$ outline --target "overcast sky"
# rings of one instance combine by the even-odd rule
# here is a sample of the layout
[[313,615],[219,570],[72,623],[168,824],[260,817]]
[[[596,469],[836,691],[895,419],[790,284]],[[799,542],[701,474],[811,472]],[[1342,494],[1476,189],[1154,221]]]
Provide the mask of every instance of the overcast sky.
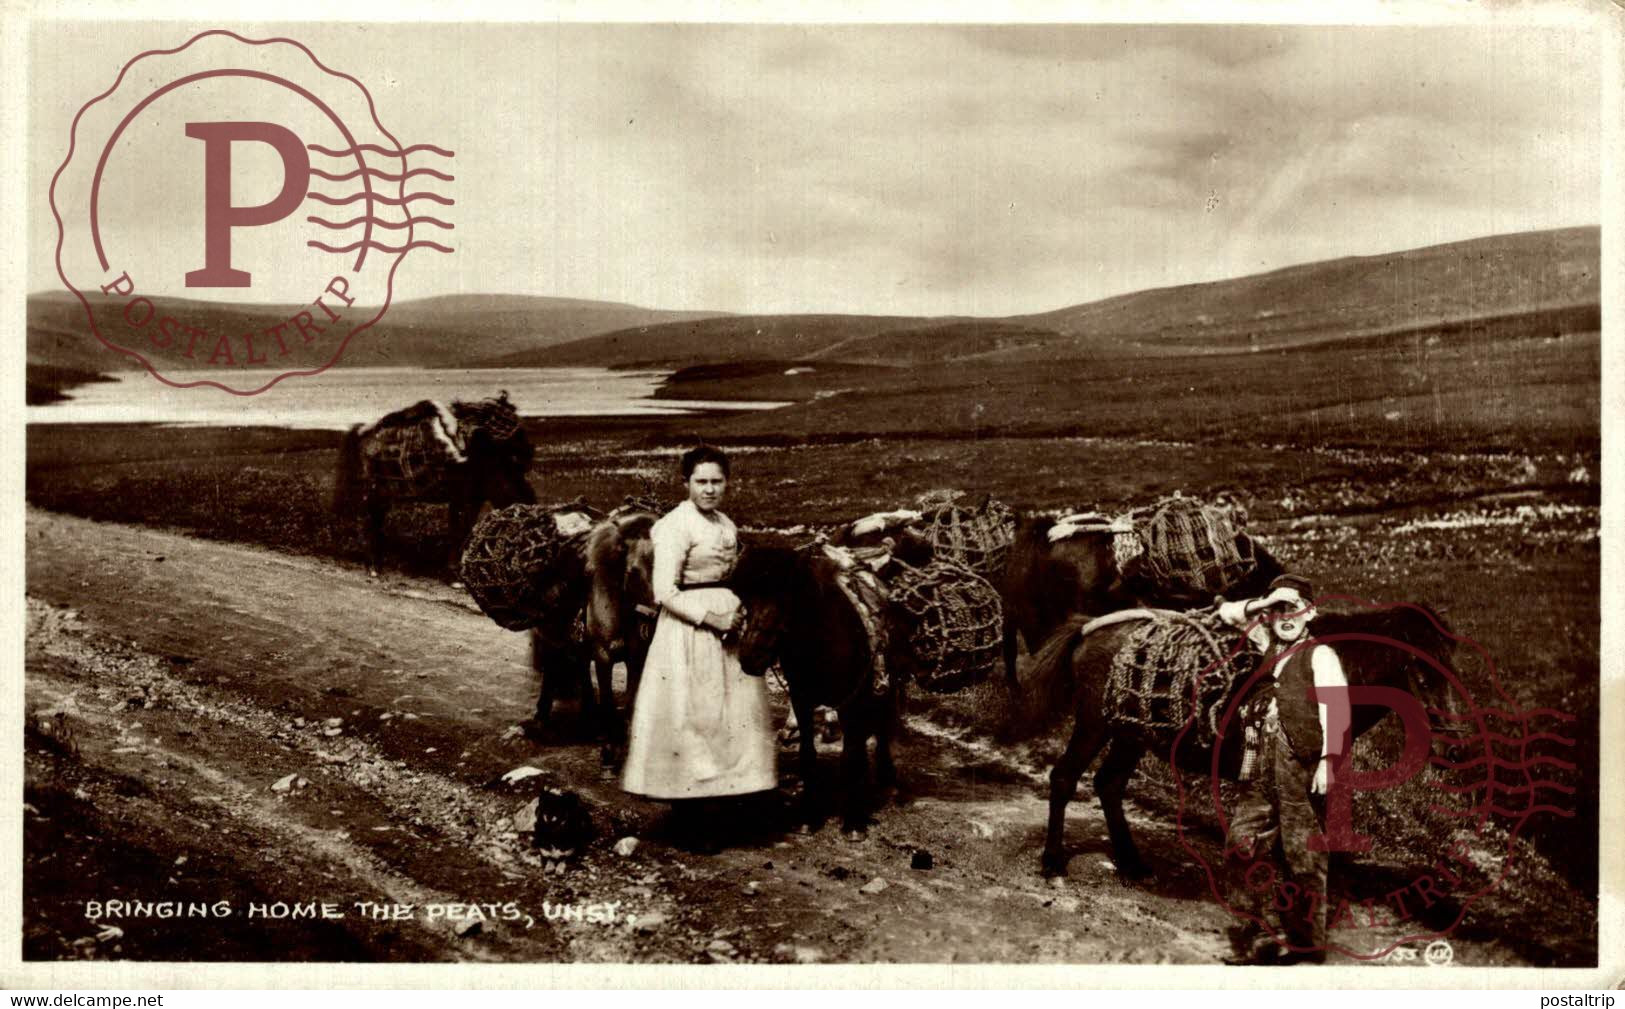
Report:
[[[369,87],[383,121],[399,139],[455,148],[451,239],[455,254],[412,252],[397,278],[398,297],[463,292],[506,292],[589,298],[682,309],[999,315],[1047,310],[1146,287],[1235,276],[1305,261],[1600,220],[1598,38],[1561,29],[1193,27],[326,26],[240,26],[247,35],[291,34]],[[40,26],[30,45],[30,287],[60,289],[51,260],[56,235],[44,193],[64,152],[72,111],[110,84],[120,64],[143,47],[177,45],[191,34],[183,25],[101,25]],[[200,256],[188,247],[150,272],[179,279]]]

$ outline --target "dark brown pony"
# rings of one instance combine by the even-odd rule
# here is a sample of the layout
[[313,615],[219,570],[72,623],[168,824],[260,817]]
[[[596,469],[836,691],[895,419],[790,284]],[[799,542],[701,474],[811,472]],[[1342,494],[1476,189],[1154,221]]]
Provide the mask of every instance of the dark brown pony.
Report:
[[[1149,748],[1163,761],[1175,753],[1173,733],[1152,740],[1142,727],[1110,721],[1105,713],[1114,710],[1109,676],[1113,660],[1138,625],[1138,621],[1116,622],[1084,634],[1085,617],[1073,617],[1042,647],[1035,661],[1028,707],[1034,732],[1061,719],[1068,710],[1073,713],[1073,729],[1065,752],[1050,772],[1048,832],[1041,867],[1045,876],[1065,875],[1068,859],[1063,846],[1065,811],[1086,768],[1104,751],[1093,785],[1107,825],[1117,871],[1128,878],[1139,878],[1150,874],[1131,837],[1122,804],[1131,775]],[[1312,638],[1326,640],[1337,652],[1350,685],[1378,685],[1407,689],[1434,712],[1444,712],[1445,732],[1453,732],[1457,700],[1448,678],[1439,669],[1450,670],[1456,639],[1434,610],[1405,604],[1345,614],[1323,614],[1310,625]],[[1187,743],[1178,747],[1178,769],[1209,775],[1215,766],[1213,751]],[[1218,766],[1223,777],[1235,779],[1241,766],[1240,732],[1227,732],[1221,739]],[[1387,708],[1356,706],[1351,731],[1356,738],[1382,720]],[[1369,635],[1413,647],[1432,661],[1389,644],[1337,638],[1349,634]]]
[[387,416],[372,426],[353,425],[344,436],[335,484],[335,510],[343,519],[360,522],[370,574],[377,576],[381,561],[382,531],[386,515],[392,504],[408,502],[441,503],[448,505],[447,540],[449,571],[455,571],[472,527],[487,501],[494,509],[517,503],[535,503],[535,494],[526,477],[533,459],[534,449],[523,428],[508,438],[497,440],[483,427],[470,423],[462,462],[446,462],[433,477],[407,489],[398,481],[381,480],[377,471],[383,446],[379,433],[391,425],[417,423],[426,404],[421,404]]
[[743,552],[730,583],[746,608],[747,620],[738,646],[744,671],[763,676],[776,661],[788,684],[791,704],[800,725],[800,766],[804,820],[810,828],[818,824],[817,769],[813,715],[817,706],[836,708],[843,731],[841,778],[844,791],[843,828],[854,839],[862,835],[871,813],[867,739],[876,738],[876,782],[882,789],[896,784],[896,771],[891,749],[900,716],[901,684],[908,674],[906,650],[888,649],[889,687],[878,696],[874,690],[871,648],[865,627],[855,607],[836,582],[838,566],[819,551],[757,546]]
[[[562,684],[574,687],[581,699],[583,718],[598,727],[610,743],[618,747],[624,739],[625,723],[613,694],[613,668],[616,661],[625,661],[628,672],[628,707],[636,694],[648,648],[647,625],[652,609],[652,545],[649,532],[657,516],[640,510],[616,511],[571,541],[548,574],[553,583],[546,619],[532,630],[532,664],[543,680],[534,718],[525,727],[537,736],[546,730]],[[595,697],[591,678],[595,668],[597,685]]]
[[[1008,555],[1004,577],[999,583],[1005,616],[1004,654],[1007,682],[1013,691],[1020,689],[1017,674],[1017,635],[1032,654],[1074,615],[1096,616],[1134,606],[1182,609],[1210,606],[1213,598],[1171,594],[1129,565],[1127,573],[1118,571],[1111,532],[1081,532],[1052,544],[1048,536],[1056,520],[1041,516],[1019,516],[1015,539]],[[1272,580],[1285,569],[1255,538],[1250,545],[1256,563],[1251,573],[1224,593],[1232,599],[1262,596]]]

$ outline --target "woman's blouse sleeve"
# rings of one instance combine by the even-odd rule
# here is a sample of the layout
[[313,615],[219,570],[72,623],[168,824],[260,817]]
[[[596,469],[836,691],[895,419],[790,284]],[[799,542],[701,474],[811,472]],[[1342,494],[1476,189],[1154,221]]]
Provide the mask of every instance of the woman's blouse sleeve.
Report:
[[709,612],[692,597],[685,597],[678,587],[678,581],[690,547],[690,540],[686,526],[674,516],[659,521],[651,530],[654,551],[653,588],[654,601],[667,612],[691,624],[700,625]]

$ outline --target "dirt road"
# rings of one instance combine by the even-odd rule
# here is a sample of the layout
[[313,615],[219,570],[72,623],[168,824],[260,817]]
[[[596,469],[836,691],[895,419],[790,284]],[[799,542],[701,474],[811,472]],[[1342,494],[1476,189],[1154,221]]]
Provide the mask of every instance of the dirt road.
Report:
[[[1158,879],[1142,886],[1119,883],[1109,860],[1103,824],[1087,793],[1071,807],[1072,876],[1052,883],[1039,877],[1045,768],[1016,752],[915,717],[898,755],[907,793],[882,810],[866,841],[849,843],[832,825],[810,836],[783,831],[779,810],[764,806],[742,842],[713,857],[684,854],[661,838],[664,807],[627,797],[600,767],[597,747],[565,729],[563,742],[538,746],[516,730],[536,700],[523,635],[500,630],[449,587],[226,543],[33,511],[28,516],[27,758],[25,956],[39,958],[791,962],[1219,962],[1230,917],[1207,894],[1207,880],[1183,855],[1166,816],[1130,812]],[[543,783],[578,790],[591,809],[599,840],[567,874],[546,873],[514,820]],[[1457,963],[1521,963],[1505,943],[1459,941]],[[180,902],[165,911],[107,906],[107,901]],[[520,766],[543,772],[511,785],[500,778]],[[628,836],[640,839],[630,856],[611,849]]]

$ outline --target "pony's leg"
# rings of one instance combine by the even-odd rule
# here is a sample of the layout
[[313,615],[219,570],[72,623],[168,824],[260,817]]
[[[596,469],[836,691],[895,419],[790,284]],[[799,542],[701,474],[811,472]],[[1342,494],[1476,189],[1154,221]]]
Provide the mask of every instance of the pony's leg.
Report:
[[1020,687],[1017,671],[1018,641],[1018,631],[1013,620],[1006,617],[1004,623],[1002,644],[1007,686],[1012,694],[1018,694]]
[[792,690],[792,709],[801,728],[799,751],[799,769],[801,778],[803,827],[810,831],[819,826],[820,816],[817,801],[819,796],[817,756],[813,726],[815,707],[808,701],[800,697]]
[[1151,875],[1152,870],[1143,861],[1132,838],[1123,809],[1123,801],[1128,783],[1144,753],[1143,744],[1125,737],[1118,737],[1111,740],[1094,778],[1095,791],[1106,821],[1113,850],[1113,858],[1119,873],[1126,878],[1139,879]]
[[855,704],[842,711],[843,739],[841,762],[841,780],[843,792],[843,828],[849,840],[862,840],[869,817],[869,774],[867,744],[873,729],[868,712],[860,712],[861,704]]
[[635,621],[628,625],[625,660],[627,671],[627,707],[628,715],[636,697],[649,649],[649,641],[642,636],[643,628],[639,622]]
[[448,540],[446,565],[447,579],[454,586],[461,586],[460,565],[462,552],[470,533],[478,506],[461,499],[454,494],[449,506],[447,536]]
[[1066,876],[1068,860],[1064,849],[1065,810],[1073,797],[1082,774],[1094,759],[1105,741],[1104,727],[1089,720],[1090,713],[1080,711],[1066,750],[1053,768],[1050,777],[1050,804],[1046,842],[1041,861],[1042,874],[1047,877]]
[[895,684],[886,697],[877,702],[880,711],[876,729],[876,785],[882,789],[894,788],[897,784],[897,773],[892,751],[892,745],[900,723],[902,702],[902,687]]
[[388,501],[380,495],[369,493],[364,499],[362,522],[369,576],[378,577],[381,565],[383,528],[388,508]]
[[580,701],[580,720],[590,734],[597,735],[603,726],[594,682],[594,669],[596,662],[594,655],[590,652],[577,652],[574,656],[574,674],[576,678],[576,687]]
[[600,731],[606,743],[617,743],[623,734],[623,726],[616,703],[613,684],[614,659],[608,652],[602,652],[595,660],[593,664],[596,677],[596,693]]
[[541,679],[541,684],[535,712],[527,729],[534,730],[526,734],[537,736],[548,726],[556,695],[556,681],[548,676],[548,659],[546,646],[538,634],[531,632],[531,657],[532,667]]

